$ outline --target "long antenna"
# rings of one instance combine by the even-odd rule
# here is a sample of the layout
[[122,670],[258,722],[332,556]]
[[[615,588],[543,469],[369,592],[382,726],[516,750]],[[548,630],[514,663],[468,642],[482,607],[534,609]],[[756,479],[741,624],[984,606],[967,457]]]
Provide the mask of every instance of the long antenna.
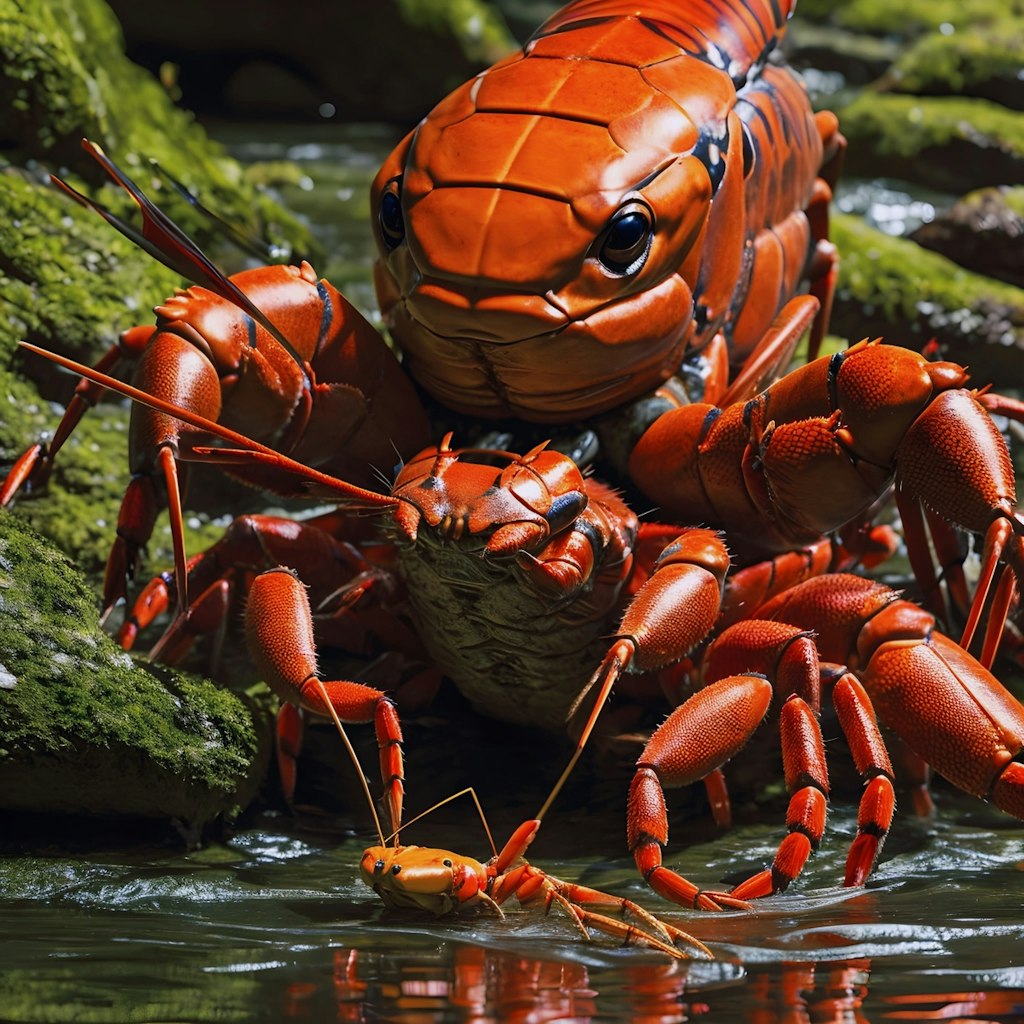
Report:
[[[497,850],[481,803],[473,787],[469,786],[444,798],[403,824],[402,829],[407,827],[422,819],[441,807],[467,794],[472,798],[488,840],[493,856],[497,856]],[[383,845],[388,841],[397,837],[400,829],[389,835]]]
[[[357,486],[316,470],[217,422],[158,398],[133,386],[76,361],[25,341],[19,341],[19,346],[130,399],[173,417],[193,427],[239,446],[242,450],[194,448],[197,455],[210,454],[204,461],[263,462],[289,472],[302,479],[325,487],[324,492],[336,500],[348,500],[373,508],[392,508],[398,503],[397,499]],[[187,460],[191,454],[184,451],[177,456]]]
[[579,759],[613,687],[633,655],[634,647],[631,641],[621,640],[614,644],[584,689],[576,699],[569,713],[571,719],[591,692],[597,687],[597,695],[574,751],[566,767],[562,772],[536,816],[536,820],[542,820],[563,787]]
[[[345,748],[355,767],[370,809],[381,846],[387,845],[368,784],[357,755],[349,739],[342,723],[330,699],[323,682],[318,676],[314,678]],[[397,844],[398,830],[393,835]]]
[[55,175],[50,175],[52,183],[79,204],[96,212],[121,233],[165,266],[233,303],[260,324],[282,347],[294,361],[305,379],[308,389],[313,383],[309,365],[284,334],[269,319],[206,255],[165,212],[155,205],[135,183],[107,156],[98,144],[82,138],[82,147],[136,203],[142,215],[143,223],[141,232],[126,223],[99,203],[84,195]]

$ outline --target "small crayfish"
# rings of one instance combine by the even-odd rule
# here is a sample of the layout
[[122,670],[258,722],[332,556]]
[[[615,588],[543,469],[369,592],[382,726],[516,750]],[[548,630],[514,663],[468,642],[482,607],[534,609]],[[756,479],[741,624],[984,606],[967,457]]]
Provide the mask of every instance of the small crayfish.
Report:
[[[690,958],[679,946],[685,946],[701,957],[714,958],[708,947],[691,935],[659,919],[633,901],[553,877],[525,860],[523,854],[536,835],[541,822],[533,818],[517,828],[503,848],[485,863],[445,850],[417,846],[383,845],[368,848],[363,855],[360,870],[363,881],[375,891],[389,908],[418,910],[441,916],[466,908],[484,905],[503,918],[502,904],[513,895],[524,905],[543,900],[546,910],[556,903],[565,910],[584,936],[589,939],[589,927],[632,944],[648,946],[679,959]],[[644,927],[639,927],[590,908],[616,911],[634,916]]]

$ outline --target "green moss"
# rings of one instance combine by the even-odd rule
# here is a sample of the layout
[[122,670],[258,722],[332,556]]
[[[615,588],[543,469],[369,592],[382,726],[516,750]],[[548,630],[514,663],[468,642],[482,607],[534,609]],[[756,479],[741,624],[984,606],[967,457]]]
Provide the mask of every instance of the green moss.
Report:
[[878,302],[893,319],[915,319],[921,303],[931,303],[949,309],[975,306],[986,300],[1024,309],[1024,290],[963,270],[946,258],[922,249],[912,242],[887,235],[870,227],[858,218],[834,213],[831,225],[831,236],[841,252],[841,287],[853,293],[863,301]]
[[[47,361],[16,349],[22,338],[90,363],[116,340],[119,330],[153,318],[151,307],[173,291],[179,277],[138,252],[132,244],[98,223],[95,215],[54,195],[52,190],[11,170],[0,174],[0,292],[4,297],[0,312],[0,472],[39,437],[53,433],[72,390],[73,377],[58,373]],[[121,498],[128,479],[127,450],[128,410],[122,405],[106,402],[85,416],[61,453],[47,493],[19,503],[18,513],[75,558],[90,576],[100,576],[110,546]],[[169,534],[165,518],[160,521],[151,551],[153,565],[162,568],[170,556]],[[215,531],[208,528],[192,549],[213,540]],[[41,382],[45,400],[25,377]]]
[[833,216],[831,235],[842,253],[836,303],[831,328],[854,342],[864,337],[883,336],[890,341],[918,347],[935,337],[948,357],[970,365],[978,382],[1006,379],[1006,373],[1019,380],[1021,351],[1024,346],[1024,290],[965,270],[943,256],[928,251],[907,240],[891,237],[870,227],[858,218],[837,214]]
[[404,20],[415,30],[426,29],[438,35],[452,35],[457,40],[466,56],[485,65],[495,62],[514,48],[515,44],[505,23],[492,6],[479,0],[396,0]]
[[[238,698],[211,683],[171,670],[138,664],[99,630],[93,592],[65,559],[11,513],[0,513],[0,724],[3,745],[0,758],[0,802],[12,809],[69,809],[107,813],[150,813],[201,822],[229,809],[250,796],[260,769],[260,740],[251,712]],[[46,792],[47,782],[56,777],[70,781],[70,790]],[[31,793],[25,793],[26,778],[35,779]],[[76,785],[76,771],[86,774]]]
[[[51,169],[66,168],[73,182],[80,180],[98,185],[106,177],[79,145],[83,136],[95,140],[148,191],[152,191],[184,227],[203,242],[217,236],[208,221],[174,193],[152,172],[147,161],[153,159],[200,195],[206,205],[232,220],[276,241],[297,243],[305,251],[310,245],[310,235],[270,197],[246,183],[240,168],[218,144],[212,143],[190,113],[177,108],[152,75],[125,59],[119,24],[102,0],[0,0],[0,108],[6,112],[1,136],[7,149],[16,151],[18,161],[41,160]],[[131,210],[131,203],[110,183],[103,188],[108,205],[119,210]]]
[[[0,289],[6,301],[0,307],[0,357],[8,362],[19,339],[55,348],[80,360],[91,361],[114,343],[121,329],[153,320],[152,308],[179,286],[181,278],[138,251],[134,244],[101,223],[95,214],[67,200],[50,187],[9,168],[0,175]],[[38,377],[45,365],[39,360],[24,365]]]
[[[1003,200],[1008,208],[1017,216],[1024,217],[1024,185],[1018,185],[1004,190],[1002,194]],[[970,202],[973,196],[969,195],[965,197],[966,201]]]
[[848,29],[879,35],[888,35],[905,39],[936,30],[943,25],[951,25],[955,29],[994,23],[1009,18],[1024,16],[1024,0],[908,0],[896,6],[886,0],[848,0],[840,4],[832,0],[798,0],[797,18],[834,24]]
[[928,98],[890,94],[864,94],[838,112],[842,129],[848,140],[847,167],[852,172],[896,177],[956,193],[991,184],[1024,181],[1024,119],[1017,113],[982,99]]
[[885,79],[886,86],[899,92],[923,95],[958,95],[989,98],[1008,103],[1016,96],[1018,108],[1024,104],[1024,86],[1020,78],[1024,48],[1024,21],[1006,20],[981,28],[958,31],[948,35],[933,33],[924,36],[901,54]]

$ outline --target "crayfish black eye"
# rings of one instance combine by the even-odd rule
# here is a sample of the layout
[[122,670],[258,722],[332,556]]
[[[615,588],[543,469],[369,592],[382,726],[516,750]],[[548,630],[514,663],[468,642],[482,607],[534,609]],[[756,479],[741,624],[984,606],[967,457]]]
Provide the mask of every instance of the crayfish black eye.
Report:
[[444,859],[442,862],[443,866],[449,868],[453,867],[453,862],[449,859]]
[[393,864],[391,871],[393,875],[399,874],[401,870],[401,864]]
[[632,203],[617,212],[606,230],[599,253],[599,259],[606,268],[614,273],[628,276],[637,273],[642,267],[648,255],[653,235],[652,219],[649,209],[638,203]]
[[405,227],[399,191],[399,181],[396,179],[388,183],[381,197],[379,215],[379,221],[382,237],[385,244],[389,249],[394,249],[402,242],[405,236]]
[[385,864],[383,860],[377,860],[374,865],[374,870],[376,874],[384,870]]

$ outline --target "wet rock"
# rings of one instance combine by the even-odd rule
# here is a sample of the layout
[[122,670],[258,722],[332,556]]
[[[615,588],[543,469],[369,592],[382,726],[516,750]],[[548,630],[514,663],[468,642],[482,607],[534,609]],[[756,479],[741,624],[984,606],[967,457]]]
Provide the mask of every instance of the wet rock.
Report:
[[1024,291],[961,268],[943,256],[924,249],[909,240],[892,237],[870,227],[857,218],[836,213],[832,220],[832,236],[841,253],[838,289],[831,322],[831,331],[851,341],[882,335],[887,341],[919,349],[934,338],[940,357],[969,365],[975,383],[1019,381],[1024,335]]
[[816,25],[802,18],[803,8],[801,4],[798,19],[787,29],[784,46],[788,61],[801,72],[838,72],[847,86],[864,86],[881,76],[890,68],[901,52],[900,44],[895,41],[831,26]]
[[[23,339],[89,363],[114,343],[121,329],[153,321],[153,310],[182,280],[48,183],[48,169],[56,171],[126,219],[135,218],[135,205],[80,149],[82,136],[94,138],[205,247],[223,243],[222,230],[176,194],[143,158],[151,156],[230,220],[291,250],[310,251],[309,232],[266,191],[249,183],[241,169],[150,75],[124,58],[118,23],[101,0],[0,0],[0,101],[6,113],[0,131],[5,157],[0,169],[0,371],[0,476],[5,475],[15,457],[46,430],[52,430],[74,386],[74,379],[15,347]],[[22,502],[20,511],[91,573],[103,562],[126,477],[126,409],[113,407],[87,417],[54,475],[52,492],[39,502]],[[162,540],[159,536],[151,554],[159,557]]]
[[994,187],[973,192],[956,203],[952,207],[912,233],[911,238],[923,247],[941,253],[962,266],[1024,288],[1024,186],[1013,187]]
[[[180,280],[115,232],[106,230],[96,215],[68,201],[33,175],[10,168],[0,174],[0,341],[0,477],[5,476],[14,459],[34,441],[52,434],[76,381],[41,358],[18,350],[16,342],[23,339],[92,363],[126,327],[153,320],[152,306],[171,293]],[[95,580],[100,576],[110,545],[120,502],[128,477],[127,448],[128,409],[122,404],[104,402],[84,417],[56,463],[50,485],[18,502],[17,513],[77,561],[79,567]],[[169,551],[166,523],[161,519],[150,552],[153,564],[162,565]]]
[[[230,220],[276,242],[309,247],[309,234],[272,197],[249,186],[239,164],[207,136],[192,114],[175,106],[170,95],[153,76],[124,57],[121,29],[109,8],[99,0],[0,0],[0,107],[5,111],[0,137],[8,162],[42,175],[42,170],[58,170],[74,184],[97,186],[107,181],[104,172],[80,149],[83,136],[99,142],[148,192],[151,188],[174,217],[203,244],[220,237],[220,231],[160,179],[147,162],[152,159],[202,197],[205,204]],[[118,212],[134,211],[133,203],[112,184],[104,190],[104,202]],[[55,195],[54,200],[66,209],[69,200]]]
[[[75,381],[16,349],[21,338],[90,361],[114,342],[120,329],[153,320],[152,310],[181,280],[47,183],[52,168],[128,220],[135,215],[134,203],[110,182],[79,147],[83,135],[95,139],[205,245],[218,240],[222,230],[171,190],[143,158],[152,156],[230,220],[293,248],[309,249],[309,233],[266,192],[248,183],[241,169],[148,74],[125,59],[117,22],[100,0],[0,0],[0,102],[5,112],[0,133],[5,156],[0,169],[0,434],[0,477],[5,476],[14,458],[57,422]],[[267,738],[256,726],[263,720],[233,696],[200,679],[137,665],[102,634],[97,624],[95,579],[105,560],[126,479],[126,407],[112,402],[88,414],[59,460],[48,491],[20,501],[17,511],[0,514],[0,807],[73,813],[146,815],[176,819],[193,831],[219,816],[229,816],[248,802],[265,773]],[[149,554],[157,565],[167,564],[166,528],[161,523]]]
[[11,513],[0,513],[0,806],[7,810],[174,819],[189,838],[218,816],[232,817],[251,800],[265,773],[268,745],[265,727],[256,712],[237,697],[210,683],[172,670],[137,663],[99,630],[93,594],[69,562]]

